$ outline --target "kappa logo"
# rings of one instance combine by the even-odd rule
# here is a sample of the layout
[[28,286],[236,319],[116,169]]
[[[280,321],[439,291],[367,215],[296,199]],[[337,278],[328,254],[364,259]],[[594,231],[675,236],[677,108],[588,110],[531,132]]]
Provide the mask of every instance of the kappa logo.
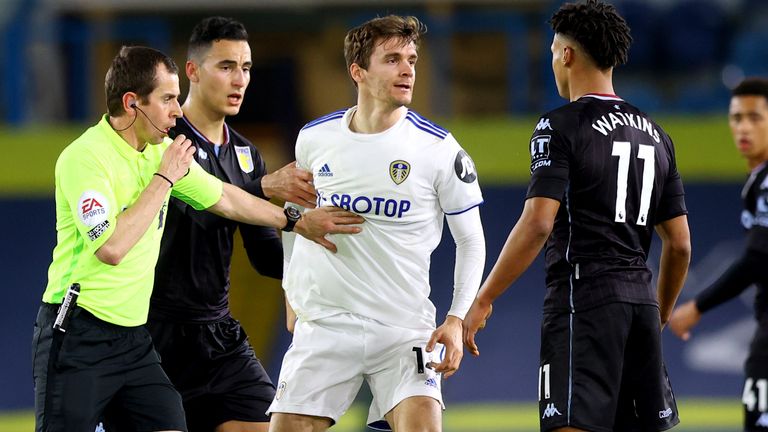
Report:
[[547,118],[541,118],[538,123],[535,129],[536,130],[538,131],[546,129],[552,130],[552,128],[550,124],[550,120]]
[[762,413],[760,417],[758,419],[755,424],[755,426],[760,427],[768,428],[768,413]]
[[542,418],[543,419],[552,417],[556,415],[558,416],[563,415],[557,409],[554,405],[554,403],[549,403],[545,409]]
[[659,418],[662,419],[668,418],[672,416],[673,412],[671,408],[667,408],[667,409],[660,411],[659,412]]
[[326,162],[318,171],[317,175],[320,177],[332,177],[333,173],[329,167],[329,166]]

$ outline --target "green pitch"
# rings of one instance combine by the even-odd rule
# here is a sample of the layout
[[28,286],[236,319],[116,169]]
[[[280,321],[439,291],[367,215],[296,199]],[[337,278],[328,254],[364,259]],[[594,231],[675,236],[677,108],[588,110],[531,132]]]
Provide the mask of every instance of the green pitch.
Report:
[[[532,403],[515,404],[509,403],[497,403],[495,404],[450,404],[444,415],[444,432],[538,432],[538,415],[536,405]],[[682,423],[672,430],[682,432],[723,432],[740,430],[742,414],[739,400],[735,397],[731,399],[681,399],[678,404]],[[356,432],[371,431],[364,427],[367,415],[367,406],[355,405],[344,415],[338,424],[331,429],[332,432]],[[34,429],[33,412],[14,412],[12,413],[0,413],[0,432],[27,432]]]

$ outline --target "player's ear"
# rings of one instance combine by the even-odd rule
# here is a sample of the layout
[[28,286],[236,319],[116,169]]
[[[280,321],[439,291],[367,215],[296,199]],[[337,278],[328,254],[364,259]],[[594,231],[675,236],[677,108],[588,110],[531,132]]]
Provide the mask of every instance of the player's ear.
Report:
[[191,82],[197,83],[199,81],[198,74],[198,65],[192,60],[188,60],[185,65],[185,71],[188,79]]
[[562,60],[564,66],[569,66],[573,61],[575,52],[572,46],[564,45],[562,48],[563,51]]
[[349,67],[349,73],[352,79],[359,85],[363,79],[365,70],[356,63],[352,63]]

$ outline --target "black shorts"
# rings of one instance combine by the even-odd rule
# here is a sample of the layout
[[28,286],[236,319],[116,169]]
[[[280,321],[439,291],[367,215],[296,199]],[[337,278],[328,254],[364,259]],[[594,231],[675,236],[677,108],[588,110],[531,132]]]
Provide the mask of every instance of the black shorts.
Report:
[[269,417],[266,412],[275,395],[275,387],[248,342],[247,336],[237,320],[230,316],[214,322],[198,324],[184,324],[156,321],[147,324],[166,372],[182,396],[190,431],[201,430],[213,430],[217,425],[230,420],[254,422],[269,422]]
[[94,431],[108,403],[119,407],[124,414],[125,425],[132,430],[186,430],[181,398],[160,366],[158,357],[152,346],[150,335],[144,327],[123,327],[104,322],[79,307],[73,310],[66,332],[54,331],[52,327],[58,306],[44,303],[39,310],[33,333],[33,375],[35,386],[36,431]]
[[663,362],[661,350],[659,312],[657,306],[622,303],[612,303],[575,313],[545,313],[542,324],[541,349],[539,375],[539,411],[541,431],[547,431],[561,427],[569,426],[595,432],[626,431],[660,431],[668,429],[679,423],[677,407]]
[[745,379],[744,390],[742,394],[742,401],[744,405],[744,431],[749,432],[768,431],[768,393],[768,357],[768,314],[760,322],[750,345],[749,355],[745,363]]

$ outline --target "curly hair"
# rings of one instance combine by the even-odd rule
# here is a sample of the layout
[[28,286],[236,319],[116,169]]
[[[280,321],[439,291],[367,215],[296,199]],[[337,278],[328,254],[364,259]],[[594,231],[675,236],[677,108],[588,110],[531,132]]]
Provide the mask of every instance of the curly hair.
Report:
[[105,90],[108,114],[113,117],[125,113],[121,99],[126,92],[135,92],[140,101],[146,102],[149,95],[156,88],[156,74],[158,65],[163,64],[170,73],[178,74],[178,68],[173,59],[161,52],[152,48],[140,46],[123,46],[114,58],[105,78]]
[[203,52],[210,48],[215,41],[220,40],[243,41],[248,41],[248,35],[247,31],[242,23],[231,18],[216,16],[212,16],[204,19],[195,26],[190,37],[188,45],[187,59],[199,59]]
[[593,60],[597,67],[603,70],[627,63],[629,47],[632,41],[629,28],[626,22],[618,13],[615,7],[598,0],[588,0],[584,3],[566,3],[553,15],[549,22],[554,32],[568,36],[578,42]]
[[411,16],[404,17],[393,15],[371,19],[360,26],[354,28],[347,33],[344,42],[344,53],[348,69],[354,62],[364,69],[369,68],[370,58],[378,41],[394,38],[400,38],[404,46],[414,41],[418,49],[419,40],[427,31],[427,27],[415,17]]

